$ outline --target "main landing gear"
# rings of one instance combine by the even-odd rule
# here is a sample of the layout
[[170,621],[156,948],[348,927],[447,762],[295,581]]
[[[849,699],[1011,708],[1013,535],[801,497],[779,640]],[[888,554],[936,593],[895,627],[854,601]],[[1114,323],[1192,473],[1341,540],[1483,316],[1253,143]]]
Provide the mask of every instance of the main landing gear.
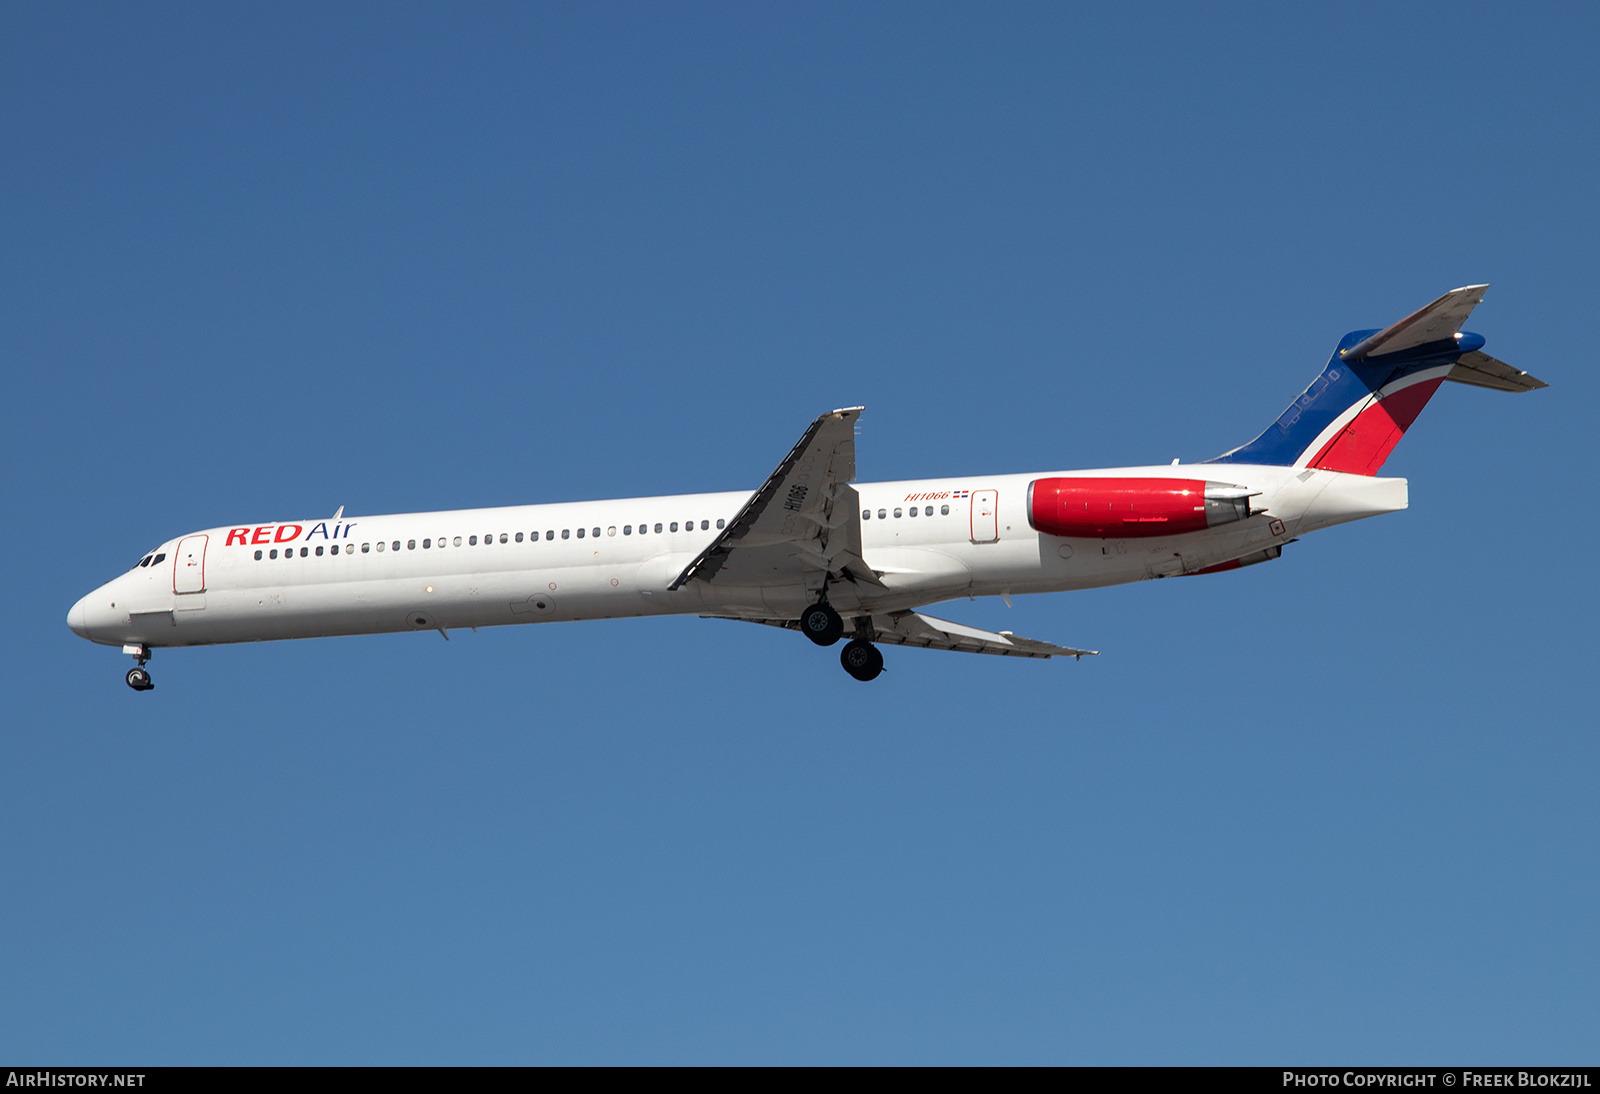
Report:
[[844,621],[825,599],[822,599],[806,610],[799,620],[799,629],[811,640],[819,646],[830,646],[837,642],[844,632]]
[[858,637],[849,642],[842,650],[840,660],[843,667],[853,678],[864,682],[875,679],[883,670],[883,656],[875,645],[863,638]]
[[137,662],[136,666],[128,671],[126,675],[126,681],[129,687],[140,692],[152,690],[154,686],[150,674],[144,667],[151,656],[151,651],[143,645],[124,646],[124,652],[134,656]]
[[[883,670],[883,656],[871,640],[873,636],[869,617],[857,617],[855,637],[841,651],[841,665],[853,678],[864,681],[875,679]],[[845,622],[824,596],[804,612],[798,622],[798,629],[819,646],[832,646],[842,637],[845,629]]]

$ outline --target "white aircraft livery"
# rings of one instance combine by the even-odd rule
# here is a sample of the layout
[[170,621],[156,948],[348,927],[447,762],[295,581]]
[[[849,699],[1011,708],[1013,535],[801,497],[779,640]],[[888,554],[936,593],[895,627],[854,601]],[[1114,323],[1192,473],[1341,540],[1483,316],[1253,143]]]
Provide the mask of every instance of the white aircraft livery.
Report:
[[247,523],[190,532],[149,551],[128,571],[80,599],[67,614],[72,632],[135,657],[126,682],[138,692],[153,688],[146,664],[156,648],[419,630],[423,631],[649,615],[690,614],[790,628],[825,647],[847,637],[840,660],[851,677],[871,681],[883,669],[882,644],[1043,659],[1096,653],[936,619],[918,609],[948,599],[1086,589],[1160,577],[1213,573],[1273,560],[1299,534],[1408,507],[1407,480],[1376,475],[1392,449],[1444,380],[1517,393],[1548,385],[1481,352],[1485,339],[1460,329],[1488,286],[1455,289],[1386,329],[1348,333],[1313,383],[1254,441],[1200,463],[857,483],[854,437],[861,406],[818,416],[758,490],[421,513]]

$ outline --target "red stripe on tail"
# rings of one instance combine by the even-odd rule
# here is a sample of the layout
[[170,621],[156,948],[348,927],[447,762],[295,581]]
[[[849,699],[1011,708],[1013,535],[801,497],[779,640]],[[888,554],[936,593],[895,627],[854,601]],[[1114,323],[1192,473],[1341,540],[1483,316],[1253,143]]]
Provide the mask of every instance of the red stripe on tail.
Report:
[[1313,468],[1375,476],[1401,437],[1414,421],[1442,382],[1440,378],[1416,383],[1372,402],[1327,443],[1308,464]]

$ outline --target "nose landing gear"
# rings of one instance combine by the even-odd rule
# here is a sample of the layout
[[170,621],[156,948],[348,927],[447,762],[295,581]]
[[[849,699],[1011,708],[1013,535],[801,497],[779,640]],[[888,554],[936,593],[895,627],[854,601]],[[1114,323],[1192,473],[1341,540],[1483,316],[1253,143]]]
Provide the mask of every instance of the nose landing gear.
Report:
[[153,652],[143,645],[129,645],[124,647],[124,652],[135,657],[137,665],[126,673],[126,681],[129,687],[140,692],[152,690],[154,686],[149,672],[143,667],[150,658]]

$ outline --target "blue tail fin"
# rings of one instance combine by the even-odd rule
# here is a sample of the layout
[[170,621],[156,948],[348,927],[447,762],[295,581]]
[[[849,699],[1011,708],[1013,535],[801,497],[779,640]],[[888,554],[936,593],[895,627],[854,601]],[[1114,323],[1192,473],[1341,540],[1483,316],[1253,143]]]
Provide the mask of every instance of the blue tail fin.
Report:
[[1484,338],[1458,330],[1487,288],[1486,284],[1454,290],[1387,329],[1348,333],[1340,342],[1322,373],[1257,439],[1207,462],[1299,466],[1374,475],[1445,378],[1484,385],[1479,370],[1457,365],[1462,356],[1484,359],[1527,381],[1521,386],[1501,390],[1527,390],[1543,384],[1478,352]]

